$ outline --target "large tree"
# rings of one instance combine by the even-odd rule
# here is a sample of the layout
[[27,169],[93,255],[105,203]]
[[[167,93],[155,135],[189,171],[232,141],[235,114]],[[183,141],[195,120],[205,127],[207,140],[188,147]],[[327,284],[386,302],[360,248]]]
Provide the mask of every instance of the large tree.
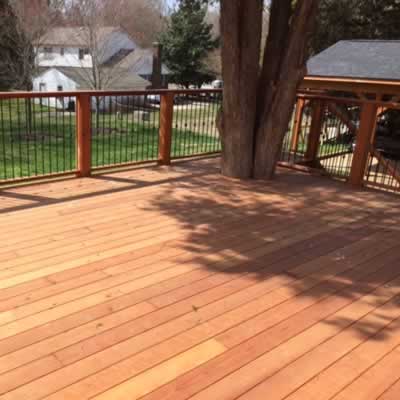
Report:
[[163,46],[164,55],[164,59],[172,74],[171,81],[185,87],[192,85],[201,86],[202,83],[212,80],[213,76],[212,72],[206,67],[205,61],[208,54],[218,47],[218,40],[213,37],[213,25],[206,22],[207,8],[207,0],[179,0],[176,10],[171,14],[167,29],[160,37],[160,41]]
[[135,41],[141,47],[146,48],[151,47],[154,42],[157,41],[159,35],[164,29],[166,20],[164,14],[164,6],[162,0],[102,0],[103,5],[106,9],[105,18],[105,22],[109,25],[116,22],[115,11],[119,12],[118,21],[123,28]]
[[265,5],[263,0],[221,0],[221,22],[222,56],[224,88],[223,109],[219,121],[223,145],[222,156],[222,173],[228,176],[240,178],[258,178],[269,179],[274,176],[277,161],[293,110],[297,90],[306,72],[305,64],[308,57],[309,41],[312,34],[318,7],[318,0],[272,0],[270,7],[270,20],[268,36],[263,53],[261,49],[262,23],[263,8]]
[[17,21],[15,14],[8,0],[0,0],[0,39],[1,37],[0,46],[0,90],[2,91],[11,89],[14,85],[14,80],[11,65],[17,64],[21,61],[19,55],[14,46],[14,42],[13,38],[16,34],[16,30],[15,28]]
[[312,42],[312,49],[314,53],[320,52],[340,40],[359,39],[400,39],[400,0],[320,0],[319,10],[316,29]]
[[38,66],[36,62],[37,53],[42,44],[41,40],[49,29],[60,22],[60,14],[63,7],[64,0],[53,0],[49,2],[45,0],[34,0],[30,1],[12,0],[0,0],[0,79],[4,88],[32,90],[32,79],[38,70]]

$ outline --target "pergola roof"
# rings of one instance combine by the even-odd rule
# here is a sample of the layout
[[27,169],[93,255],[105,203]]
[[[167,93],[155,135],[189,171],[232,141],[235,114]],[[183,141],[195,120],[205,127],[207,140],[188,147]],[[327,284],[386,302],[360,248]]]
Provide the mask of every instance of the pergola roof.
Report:
[[390,41],[372,40],[351,40],[349,41],[341,41],[315,56],[310,59],[307,66],[308,70],[308,76],[319,77],[356,79],[382,81],[400,81],[400,41],[394,40]]

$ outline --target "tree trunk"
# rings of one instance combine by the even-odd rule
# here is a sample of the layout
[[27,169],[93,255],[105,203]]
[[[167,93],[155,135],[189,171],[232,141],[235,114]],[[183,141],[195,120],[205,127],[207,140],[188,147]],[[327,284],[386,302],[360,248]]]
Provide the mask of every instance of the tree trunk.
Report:
[[[260,112],[260,123],[256,130],[256,139],[254,159],[254,177],[269,179],[273,178],[284,138],[287,132],[295,101],[298,88],[306,72],[305,66],[307,59],[309,41],[311,36],[316,15],[318,2],[314,0],[304,0],[298,2],[291,20],[291,25],[285,42],[285,48],[280,55],[280,66],[277,76],[273,77],[269,86],[274,88],[267,97],[268,100]],[[264,57],[264,67],[268,60]],[[278,31],[279,38],[279,27],[275,27]],[[272,35],[272,40],[276,39]]]
[[221,117],[222,133],[222,173],[227,176],[239,178],[248,178],[252,177],[254,135],[250,134],[254,129],[256,114],[256,98],[261,40],[263,0],[222,0],[221,5],[221,24],[223,71],[224,83],[223,112]]
[[287,131],[295,102],[297,90],[304,76],[310,36],[314,26],[319,0],[298,0],[293,7],[293,0],[272,0],[270,11],[270,27],[262,64],[260,68],[260,46],[263,0],[221,0],[221,25],[224,92],[223,111],[218,123],[221,133],[223,146],[222,157],[222,174],[233,177],[246,178],[269,179],[273,177],[284,137]]

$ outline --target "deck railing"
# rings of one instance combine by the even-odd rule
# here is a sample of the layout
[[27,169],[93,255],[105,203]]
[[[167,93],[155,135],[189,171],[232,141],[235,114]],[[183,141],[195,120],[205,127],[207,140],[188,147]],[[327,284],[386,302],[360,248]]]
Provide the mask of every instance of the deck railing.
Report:
[[[208,90],[95,91],[55,92],[20,92],[0,93],[0,184],[66,174],[74,174],[83,177],[101,169],[147,162],[154,162],[167,165],[174,159],[221,152],[221,142],[216,125],[217,114],[222,104],[222,89]],[[357,186],[366,185],[396,191],[400,191],[400,130],[395,138],[382,140],[377,129],[383,123],[387,110],[397,110],[400,116],[400,83],[306,78],[298,94],[290,127],[283,143],[280,164],[286,166],[318,171],[324,174],[343,179]]]
[[[398,126],[400,122],[400,82],[368,81],[320,78],[306,78],[298,94],[292,122],[284,141],[281,156],[281,165],[310,170],[348,181],[353,186],[368,186],[395,192],[400,191],[400,131]],[[388,111],[392,113],[391,120],[397,119],[396,126],[386,129]]]
[[81,176],[88,176],[95,170],[117,166],[148,162],[157,162],[161,164],[169,164],[172,159],[219,152],[222,147],[216,125],[216,116],[222,100],[222,90],[208,90],[95,91],[57,92],[18,92],[0,93],[0,182],[7,183],[70,174]]

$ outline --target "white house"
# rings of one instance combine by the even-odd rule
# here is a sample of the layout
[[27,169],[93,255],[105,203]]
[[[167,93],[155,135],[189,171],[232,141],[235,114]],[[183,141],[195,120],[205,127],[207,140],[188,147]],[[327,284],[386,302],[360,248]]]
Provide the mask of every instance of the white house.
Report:
[[[66,92],[78,90],[92,90],[89,74],[92,70],[87,68],[65,67],[52,67],[50,68],[43,68],[39,71],[39,75],[33,80],[33,90],[45,92]],[[151,83],[126,69],[116,68],[108,75],[112,78],[107,83],[105,89],[122,90],[132,89],[137,90],[146,90]],[[58,98],[47,98],[41,101],[45,105],[61,109],[65,109],[69,108],[74,109],[75,105],[75,99],[68,97],[60,97]],[[100,102],[100,109],[105,110],[111,107],[118,102],[125,103],[129,100],[123,97],[114,97],[105,99],[103,97]],[[93,99],[93,110],[95,108],[97,100]],[[136,97],[135,101],[139,101]]]
[[[95,79],[102,82],[101,88],[111,90],[143,90],[150,87],[153,70],[153,51],[139,48],[129,36],[119,28],[111,27],[103,27],[93,32],[81,27],[73,28],[53,28],[41,40],[36,49],[37,57],[36,61],[39,68],[38,72],[33,81],[33,90],[42,92],[59,91],[90,90],[100,86],[95,84]],[[65,98],[47,100],[48,105],[60,108],[71,107],[71,101]],[[161,66],[165,84],[166,76],[169,72],[166,66]],[[92,33],[92,42],[88,39]],[[94,55],[98,61],[93,62]],[[95,43],[93,45],[93,35]]]
[[[119,28],[113,27],[102,27],[93,32],[86,28],[82,27],[60,27],[52,29],[43,37],[40,40],[36,50],[37,58],[36,62],[39,67],[70,67],[93,68],[92,54],[93,48],[96,47],[96,56],[99,60],[99,64],[105,63],[122,50],[128,53],[138,48],[133,39]],[[90,35],[94,36],[94,43],[90,39]]]

